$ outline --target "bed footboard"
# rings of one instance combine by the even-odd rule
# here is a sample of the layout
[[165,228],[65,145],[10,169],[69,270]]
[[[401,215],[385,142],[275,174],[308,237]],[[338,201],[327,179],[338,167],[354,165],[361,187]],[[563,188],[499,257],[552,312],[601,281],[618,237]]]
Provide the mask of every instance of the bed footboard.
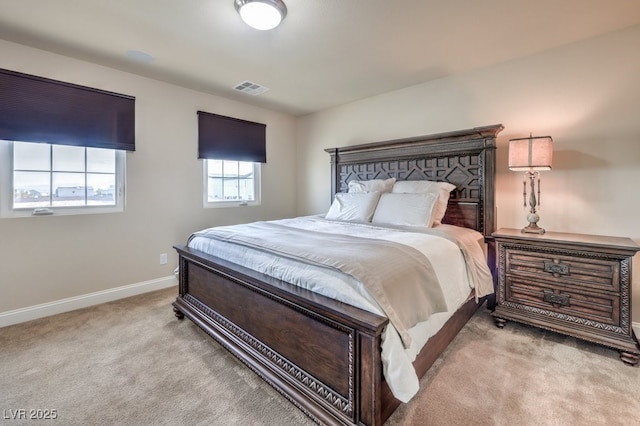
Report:
[[326,424],[355,424],[378,425],[383,423],[380,396],[382,389],[382,376],[380,354],[381,333],[388,320],[383,317],[373,314],[183,246],[176,246],[179,256],[179,295],[173,305],[177,318],[188,317],[266,381],[316,421]]

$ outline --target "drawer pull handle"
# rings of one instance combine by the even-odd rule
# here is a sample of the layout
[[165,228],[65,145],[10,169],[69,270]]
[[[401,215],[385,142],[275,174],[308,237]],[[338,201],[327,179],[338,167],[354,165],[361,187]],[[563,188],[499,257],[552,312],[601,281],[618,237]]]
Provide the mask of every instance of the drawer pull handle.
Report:
[[558,263],[554,263],[549,261],[545,261],[544,264],[544,270],[545,272],[556,273],[560,275],[568,275],[569,273],[569,264]]
[[547,292],[545,291],[543,296],[543,300],[550,303],[557,304],[564,306],[569,306],[570,304],[570,295],[562,294],[556,294],[551,292]]

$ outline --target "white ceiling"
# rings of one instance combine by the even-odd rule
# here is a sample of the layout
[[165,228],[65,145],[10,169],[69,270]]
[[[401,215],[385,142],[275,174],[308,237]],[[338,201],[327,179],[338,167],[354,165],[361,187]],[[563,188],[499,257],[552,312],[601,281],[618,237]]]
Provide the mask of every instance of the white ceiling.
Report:
[[[0,38],[241,101],[300,115],[454,74],[533,54],[640,23],[640,0],[285,0],[289,13],[279,28],[265,32],[252,29],[243,23],[234,9],[233,0],[0,0]],[[236,92],[232,87],[246,80],[268,87],[269,91],[257,96]],[[157,58],[150,64],[136,62],[126,57],[127,50],[141,50]]]

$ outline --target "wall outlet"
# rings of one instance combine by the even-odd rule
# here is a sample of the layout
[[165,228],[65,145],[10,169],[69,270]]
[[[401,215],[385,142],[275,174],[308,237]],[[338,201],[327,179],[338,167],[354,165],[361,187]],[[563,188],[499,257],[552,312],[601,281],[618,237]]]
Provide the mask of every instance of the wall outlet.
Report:
[[162,253],[161,255],[160,253],[160,264],[163,265],[167,264],[167,255],[166,253]]

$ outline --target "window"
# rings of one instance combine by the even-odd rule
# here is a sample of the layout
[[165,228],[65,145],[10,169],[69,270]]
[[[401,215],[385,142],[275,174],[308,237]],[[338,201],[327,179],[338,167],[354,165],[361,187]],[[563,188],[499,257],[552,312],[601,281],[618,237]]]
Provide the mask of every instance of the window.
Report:
[[100,148],[39,143],[0,141],[0,163],[2,170],[0,193],[2,194],[0,215],[4,217],[20,217],[34,215],[100,213],[123,211],[124,204],[124,173],[125,151]]
[[124,206],[125,151],[135,151],[135,97],[4,69],[0,69],[0,217],[14,217],[34,215],[96,213],[122,211]]
[[260,163],[266,163],[266,125],[258,123],[220,115],[198,111],[198,158],[204,160],[204,207],[222,207],[260,205]]
[[260,163],[242,161],[226,160],[204,159],[204,178],[205,197],[204,204],[207,207],[227,207],[243,205],[260,205]]

